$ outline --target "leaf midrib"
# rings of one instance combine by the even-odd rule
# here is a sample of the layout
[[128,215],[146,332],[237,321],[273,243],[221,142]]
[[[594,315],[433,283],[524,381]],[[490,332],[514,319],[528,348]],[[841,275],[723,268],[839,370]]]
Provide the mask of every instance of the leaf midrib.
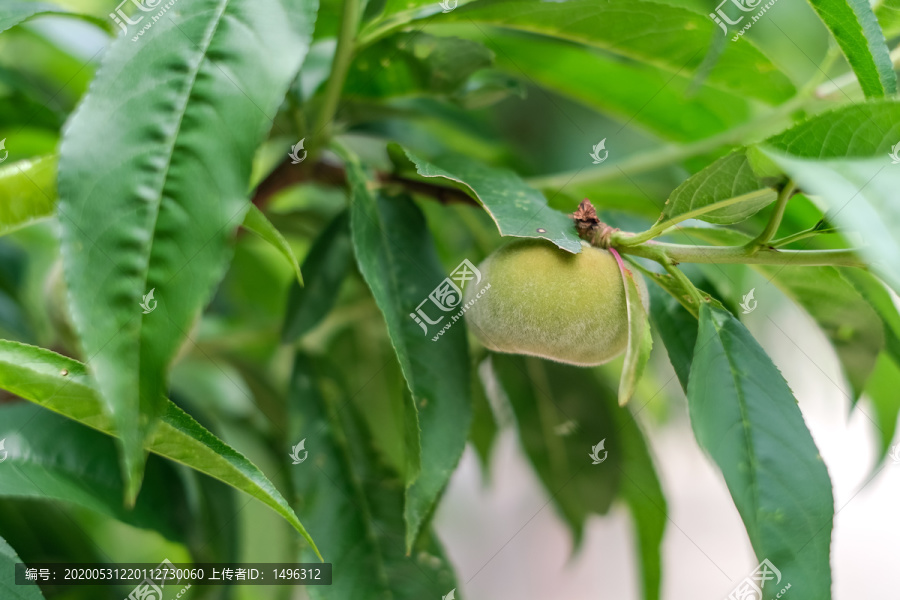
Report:
[[364,483],[355,469],[350,449],[343,430],[338,422],[338,415],[333,412],[333,407],[329,401],[322,396],[322,401],[325,406],[326,418],[333,429],[332,434],[334,442],[340,451],[340,459],[346,472],[355,497],[361,508],[363,524],[367,537],[372,547],[373,557],[379,570],[384,588],[390,592],[390,573],[379,542],[378,534],[375,529],[374,518],[365,490]]
[[[191,70],[188,84],[183,95],[183,103],[178,113],[177,124],[171,136],[171,143],[168,147],[168,155],[165,166],[160,172],[160,179],[159,192],[156,196],[154,217],[150,231],[156,231],[162,209],[162,200],[169,178],[172,162],[189,104],[196,88],[197,77],[207,59],[208,52],[223,17],[229,5],[230,0],[220,0],[216,15],[212,20],[211,29],[201,42],[201,44],[195,44],[199,50],[199,58],[196,62],[195,68]],[[143,289],[146,289],[147,279],[149,273],[150,261],[153,254],[153,247],[156,236],[152,235],[149,239],[143,271]],[[176,24],[175,26],[193,45],[193,42]],[[138,351],[139,363],[141,347],[139,343]],[[142,330],[143,318],[139,325],[139,331]]]
[[[729,366],[729,373],[732,379],[737,398],[740,415],[740,422],[750,465],[748,473],[753,504],[753,522],[754,534],[750,534],[751,540],[760,539],[760,527],[759,520],[760,498],[759,482],[756,475],[759,465],[752,440],[751,426],[746,409],[746,398],[739,383],[735,364],[725,346],[725,341],[719,333],[721,329],[717,320],[713,317],[712,321],[723,350],[723,354]],[[711,309],[710,315],[713,316]]]
[[[384,253],[389,273],[388,281],[395,304],[391,308],[394,317],[397,321],[398,327],[402,327],[403,315],[397,308],[401,301],[400,286],[396,276],[397,271],[396,264],[391,251],[391,242],[388,236],[381,212],[378,207],[379,199],[378,195],[369,191],[364,185],[360,184],[360,188],[371,198],[371,204],[374,214],[374,221],[378,229],[378,236],[385,251]],[[401,362],[401,367],[404,371],[405,377],[413,402],[414,410],[417,403],[416,380],[411,361],[409,348],[401,331],[398,331],[395,341],[393,335],[388,336],[397,351],[402,349],[403,355]],[[399,349],[397,346],[403,346]]]

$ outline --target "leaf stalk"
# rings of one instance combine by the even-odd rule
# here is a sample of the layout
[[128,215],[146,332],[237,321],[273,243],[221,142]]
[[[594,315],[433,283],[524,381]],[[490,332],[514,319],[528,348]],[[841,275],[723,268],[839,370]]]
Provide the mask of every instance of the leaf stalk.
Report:
[[776,234],[784,215],[788,203],[790,199],[796,191],[796,186],[794,182],[789,180],[780,191],[770,218],[764,230],[753,240],[746,245],[751,252],[755,252],[767,245]]
[[359,25],[361,11],[360,0],[344,0],[342,17],[338,39],[330,75],[325,88],[322,101],[313,131],[315,139],[312,148],[316,149],[322,146],[321,142],[329,138],[331,133],[332,123],[338,107],[342,91],[355,49],[355,40]]

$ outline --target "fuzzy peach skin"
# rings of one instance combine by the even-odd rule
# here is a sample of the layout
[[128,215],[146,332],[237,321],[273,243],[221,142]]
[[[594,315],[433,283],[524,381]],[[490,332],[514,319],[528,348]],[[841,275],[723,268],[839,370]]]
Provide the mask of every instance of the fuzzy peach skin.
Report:
[[[490,290],[479,298],[465,313],[469,328],[487,348],[498,352],[531,355],[580,366],[593,366],[607,362],[624,352],[628,338],[626,297],[623,280],[615,257],[608,251],[583,243],[582,253],[574,254],[561,250],[551,243],[535,239],[520,239],[503,246],[487,257],[479,267],[483,278],[478,286],[466,286],[465,301],[471,302],[478,290],[490,283]],[[643,306],[649,306],[646,286],[640,274],[633,271]]]

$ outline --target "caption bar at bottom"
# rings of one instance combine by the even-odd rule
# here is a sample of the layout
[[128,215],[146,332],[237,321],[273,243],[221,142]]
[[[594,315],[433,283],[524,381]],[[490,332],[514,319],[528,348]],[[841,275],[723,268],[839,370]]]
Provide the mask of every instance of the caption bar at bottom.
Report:
[[175,585],[332,585],[332,563],[217,563],[175,564],[167,561],[163,564],[143,563],[119,563],[115,564],[99,563],[33,563],[29,564],[17,563],[15,567],[15,585],[133,585],[145,581],[152,581]]

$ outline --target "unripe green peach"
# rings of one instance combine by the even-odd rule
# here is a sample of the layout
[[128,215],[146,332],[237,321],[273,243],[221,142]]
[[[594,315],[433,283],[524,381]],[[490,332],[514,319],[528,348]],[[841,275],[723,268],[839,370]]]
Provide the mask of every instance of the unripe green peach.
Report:
[[[519,239],[498,249],[479,266],[483,279],[477,286],[468,285],[465,290],[466,302],[474,302],[465,314],[471,329],[487,348],[498,352],[531,355],[580,366],[591,366],[604,363],[624,352],[628,339],[628,320],[624,282],[616,259],[610,252],[584,243],[581,254],[571,254],[548,242],[535,239]],[[647,306],[647,290],[639,273],[633,273],[642,303]],[[491,289],[476,300],[473,295],[489,283]]]

